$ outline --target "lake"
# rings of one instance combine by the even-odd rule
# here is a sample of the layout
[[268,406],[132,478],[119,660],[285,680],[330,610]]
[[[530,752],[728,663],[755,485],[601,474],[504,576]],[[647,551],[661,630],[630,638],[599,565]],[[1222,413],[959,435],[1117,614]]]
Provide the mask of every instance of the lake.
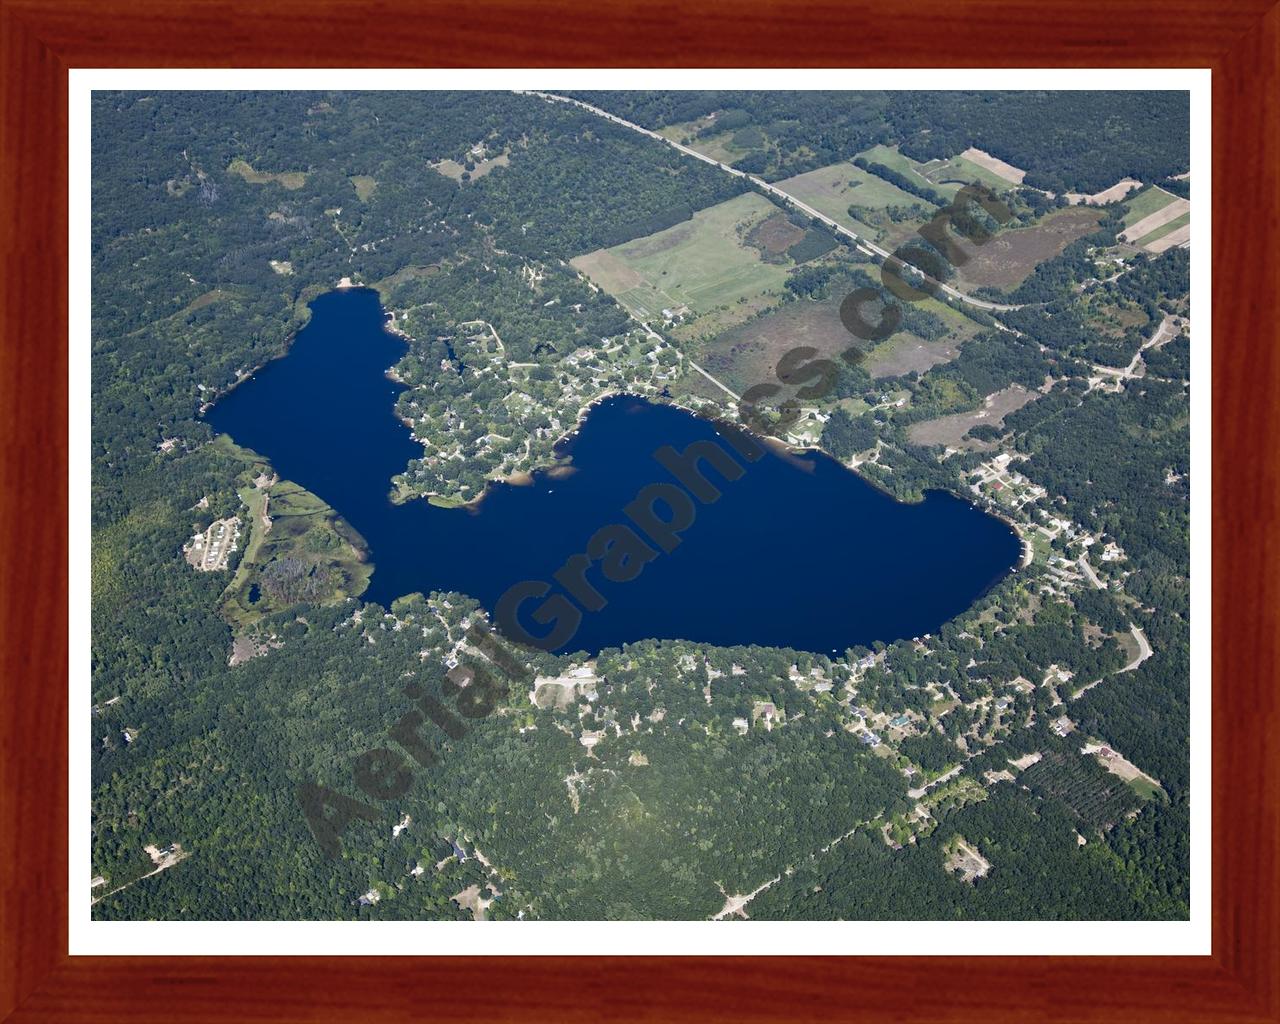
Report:
[[[423,451],[392,411],[402,386],[385,375],[404,353],[404,341],[385,330],[385,315],[373,290],[349,289],[325,294],[312,303],[312,317],[287,352],[215,403],[206,416],[212,427],[268,459],[282,478],[294,481],[329,503],[366,540],[375,569],[364,599],[384,604],[411,592],[456,591],[472,596],[492,613],[507,588],[521,581],[548,581],[553,595],[565,592],[552,575],[603,526],[631,523],[622,510],[648,485],[677,483],[653,454],[668,444],[681,452],[697,441],[712,441],[731,454],[735,450],[713,423],[675,407],[622,395],[597,404],[557,454],[570,475],[537,473],[529,485],[495,484],[473,508],[440,509],[421,499],[398,505],[388,499],[392,478]],[[647,638],[780,646],[825,653],[930,633],[962,612],[1018,563],[1021,543],[1009,526],[951,494],[931,491],[920,504],[899,503],[825,455],[766,449],[753,463],[738,457],[742,474],[730,482],[702,464],[703,475],[721,492],[718,501],[690,503],[696,512],[670,553],[657,550],[634,579],[611,583],[594,564],[585,578],[606,602],[601,610],[584,612],[572,638],[554,649],[592,652]],[[519,619],[532,634],[548,632],[529,618],[541,601],[529,601]],[[665,505],[653,503],[660,517],[671,516]]]

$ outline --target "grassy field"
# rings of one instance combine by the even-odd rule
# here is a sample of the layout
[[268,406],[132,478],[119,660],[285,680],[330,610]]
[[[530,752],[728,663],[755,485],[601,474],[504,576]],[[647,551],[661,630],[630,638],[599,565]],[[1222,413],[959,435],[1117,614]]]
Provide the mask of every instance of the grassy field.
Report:
[[1142,776],[1137,777],[1127,780],[1128,784],[1138,796],[1145,800],[1150,800],[1163,793],[1163,788]]
[[1177,197],[1155,186],[1151,186],[1130,197],[1127,201],[1128,211],[1123,219],[1123,223],[1126,228],[1130,227],[1173,202]]
[[[505,152],[495,157],[474,162],[474,168],[469,174],[468,180],[473,181],[483,177],[496,167],[504,167],[510,164],[509,155]],[[431,165],[437,172],[456,181],[461,182],[466,171],[465,165],[451,159],[445,159]]]
[[947,338],[931,341],[925,340],[907,332],[900,331],[873,348],[862,366],[873,379],[880,379],[901,376],[913,371],[922,373],[935,366],[951,361],[959,354],[961,341]]
[[764,262],[760,251],[745,240],[752,229],[778,212],[778,207],[758,194],[748,193],[696,213],[692,219],[652,235],[573,259],[572,265],[613,296],[641,320],[662,319],[662,310],[688,306],[695,319],[684,327],[687,336],[694,323],[702,330],[713,320],[718,328],[740,321],[775,302],[790,270],[786,264]]
[[946,159],[937,159],[922,163],[901,154],[896,147],[878,145],[859,154],[871,162],[882,164],[935,191],[950,200],[965,184],[981,184],[998,193],[1013,188],[1012,183],[977,163],[959,155]]
[[371,198],[377,186],[377,181],[373,177],[365,175],[354,175],[349,178],[353,186],[360,201],[364,202]]
[[965,184],[974,183],[984,185],[996,192],[1004,191],[1012,187],[1010,182],[982,166],[962,156],[956,156],[944,161],[934,161],[917,166],[932,183],[936,190],[957,190]]
[[[901,154],[896,147],[878,145],[859,154],[870,162],[882,164],[904,175],[922,186],[931,188],[949,200],[962,186],[958,183],[935,182],[929,175],[931,168],[941,168],[944,162],[938,161],[928,164],[920,164]],[[1008,183],[1001,182],[1006,188]]]
[[967,412],[953,414],[913,424],[908,428],[908,436],[913,443],[923,445],[958,445],[971,427],[987,424],[999,427],[1006,416],[1039,397],[1038,393],[1015,384],[986,397],[981,408]]
[[1000,232],[981,245],[965,242],[958,243],[971,255],[971,259],[957,270],[959,287],[991,286],[1005,289],[1014,288],[1027,278],[1039,263],[1057,256],[1073,241],[1094,231],[1103,211],[1093,207],[1077,206],[1054,211],[1043,218],[1038,224]]
[[[847,291],[833,286],[831,297],[820,301],[801,300],[785,304],[767,314],[722,333],[703,344],[698,359],[705,369],[739,393],[755,384],[775,381],[777,362],[787,351],[805,345],[817,350],[816,358],[838,359],[845,350],[855,346],[865,349],[865,344],[852,336],[839,318],[839,307]],[[919,304],[921,309],[941,317],[952,329],[946,336],[929,342],[902,330],[869,350],[862,367],[874,378],[898,376],[914,369],[922,371],[955,358],[962,343],[982,328],[959,312],[930,297]]]
[[1145,311],[1138,303],[1125,300],[1113,302],[1094,297],[1086,297],[1082,304],[1082,311],[1090,328],[1110,337],[1121,337],[1129,327],[1144,328],[1151,320]]
[[258,184],[277,183],[290,190],[296,190],[301,188],[306,184],[307,172],[298,171],[270,173],[255,170],[245,159],[237,158],[231,161],[227,168],[228,172],[237,175],[250,184]]
[[[872,215],[870,211],[882,211],[892,206],[903,208],[918,207],[921,211],[921,217],[902,224],[900,233],[904,236],[915,231],[929,210],[919,199],[894,185],[847,162],[841,162],[778,182],[777,187],[848,228],[877,242],[893,234],[898,227],[885,217]],[[855,205],[869,211],[864,217],[851,216],[849,208]]]
[[728,130],[703,138],[696,138],[698,132],[712,123],[711,117],[704,117],[696,120],[672,125],[659,129],[659,134],[673,141],[684,145],[712,159],[729,164],[747,155],[752,149],[734,145],[732,141],[737,131]]

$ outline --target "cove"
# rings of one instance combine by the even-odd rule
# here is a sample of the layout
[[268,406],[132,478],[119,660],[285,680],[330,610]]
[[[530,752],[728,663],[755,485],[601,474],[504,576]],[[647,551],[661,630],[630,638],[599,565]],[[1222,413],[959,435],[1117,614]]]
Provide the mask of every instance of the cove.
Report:
[[[491,484],[481,502],[469,508],[438,508],[420,499],[397,505],[388,500],[392,477],[423,451],[392,411],[401,386],[385,375],[404,353],[404,341],[384,329],[386,317],[373,290],[351,289],[323,294],[311,304],[312,317],[286,353],[217,401],[206,416],[213,429],[267,458],[282,478],[294,481],[328,502],[367,542],[375,568],[364,599],[385,605],[411,592],[456,591],[475,597],[490,613],[511,585],[530,579],[554,583],[554,573],[604,525],[629,522],[622,510],[648,485],[675,481],[653,454],[667,444],[682,452],[693,442],[710,438],[732,453],[714,424],[681,409],[624,395],[603,401],[589,411],[578,432],[560,444],[556,458],[574,469],[570,474],[535,473],[531,485]],[[594,566],[588,577],[607,602],[602,610],[584,613],[580,627],[562,650],[591,652],[649,638],[789,647],[824,653],[930,633],[962,612],[1018,562],[1021,542],[1006,524],[951,494],[932,490],[917,504],[901,504],[822,453],[792,454],[768,449],[732,483],[706,470],[723,496],[699,510],[672,554],[660,553],[635,580],[611,584]],[[528,621],[530,633],[548,631]]]

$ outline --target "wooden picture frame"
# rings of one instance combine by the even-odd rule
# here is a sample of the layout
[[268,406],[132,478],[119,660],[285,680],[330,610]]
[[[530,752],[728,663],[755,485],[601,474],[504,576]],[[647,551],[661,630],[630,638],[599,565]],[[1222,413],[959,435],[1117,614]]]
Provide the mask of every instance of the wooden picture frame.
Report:
[[[880,4],[810,2],[689,7],[512,0],[481,4],[295,2],[164,3],[157,0],[0,0],[4,81],[0,213],[5,252],[0,416],[4,423],[0,689],[0,1021],[400,1020],[429,1016],[452,1020],[909,1020],[1280,1020],[1277,703],[1280,464],[1276,298],[1280,280],[1272,231],[1280,221],[1280,8],[1264,2],[1149,4],[975,2]],[[79,67],[407,67],[465,64],[499,67],[720,66],[1208,67],[1212,69],[1214,168],[1213,534],[1213,949],[1208,957],[826,958],[508,958],[70,957],[67,952],[68,406],[68,69]]]

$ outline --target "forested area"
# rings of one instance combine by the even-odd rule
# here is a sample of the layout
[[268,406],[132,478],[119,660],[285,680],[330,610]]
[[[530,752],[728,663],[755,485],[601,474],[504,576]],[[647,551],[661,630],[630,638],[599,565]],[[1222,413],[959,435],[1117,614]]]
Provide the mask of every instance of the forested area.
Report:
[[[744,188],[737,179],[570,106],[503,93],[96,93],[93,108],[93,709],[93,868],[109,879],[93,912],[102,919],[449,919],[471,917],[452,898],[473,884],[496,894],[489,918],[701,918],[779,874],[751,905],[752,917],[1179,917],[1187,912],[1188,656],[1186,335],[1146,354],[1149,375],[1116,394],[1089,393],[1069,379],[1004,420],[1026,474],[1054,494],[1058,510],[1125,547],[1124,592],[1088,591],[1020,613],[1044,570],[1008,577],[928,642],[879,645],[848,691],[862,649],[831,659],[797,651],[646,641],[600,654],[590,688],[562,708],[532,702],[527,681],[513,682],[496,711],[453,738],[422,721],[432,765],[410,761],[412,784],[401,796],[376,801],[356,783],[360,755],[396,745],[387,733],[423,704],[405,685],[451,700],[443,675],[481,611],[463,594],[404,597],[388,609],[344,597],[326,563],[286,552],[254,579],[267,597],[234,665],[224,572],[194,572],[181,557],[192,530],[245,511],[246,455],[213,440],[201,408],[288,346],[312,299],[342,278],[375,286],[408,337],[399,413],[418,430],[467,454],[406,466],[405,495],[465,484],[474,495],[501,466],[493,437],[538,455],[570,424],[589,389],[637,387],[636,366],[670,380],[678,359],[561,260],[671,226]],[[1186,169],[1176,96],[1102,102],[1088,94],[635,93],[592,100],[651,126],[732,110],[717,126],[765,153],[771,177],[828,164],[885,141],[919,158],[976,144],[1023,167],[1046,187],[1103,188],[1124,173],[1160,177]],[[874,382],[855,358],[841,366],[821,444],[842,460],[884,442],[890,453],[863,473],[897,497],[915,500],[928,486],[958,490],[982,456],[911,444],[906,428],[1015,383],[1030,387],[1132,349],[1143,327],[1097,339],[1098,316],[1067,301],[1096,268],[1088,245],[1115,238],[1119,207],[1096,235],[1041,266],[1016,295],[1045,305],[1001,316],[1013,332],[967,329],[956,359]],[[1088,761],[1078,789],[991,784],[982,800],[950,791],[931,806],[932,828],[892,847],[912,808],[907,769],[932,775],[964,758],[966,784],[1032,750],[1078,754],[1049,728],[1051,695],[1039,682],[1053,665],[1104,682],[1071,703],[1081,734],[1106,736],[1165,787],[1134,819],[1096,811],[1100,780]],[[806,223],[786,286],[792,302],[823,301],[876,279],[837,256],[827,230]],[[1155,320],[1185,296],[1189,257],[1177,248],[1094,290]],[[346,827],[339,858],[324,857],[297,794],[310,781],[375,808]],[[870,749],[850,719],[852,700],[871,713],[924,719],[899,745]],[[953,310],[891,300],[902,330],[927,343],[951,338]],[[965,884],[944,869],[944,847],[960,833],[994,863],[990,876]],[[1129,623],[1143,627],[1155,654],[1119,677]],[[187,856],[158,875],[142,847],[178,842]],[[537,675],[559,677],[583,661],[525,652]],[[607,346],[631,376],[611,376],[591,359]],[[1143,118],[1175,126],[1156,140]],[[455,180],[438,168],[444,160],[468,169]]]
[[906,156],[922,161],[955,156],[973,145],[1026,171],[1025,185],[1056,192],[1097,193],[1127,176],[1154,182],[1189,170],[1189,96],[1176,92],[1020,91],[1016,92],[914,91],[886,92],[725,91],[678,92],[578,92],[571,95],[651,129],[692,121],[719,111],[735,111],[735,131],[750,125],[760,129],[775,152],[766,176],[772,181],[848,158],[876,144],[897,142]]
[[[1147,856],[1134,854],[1132,838],[1124,846],[1128,861],[1109,844],[1095,841],[1077,846],[1073,817],[1059,805],[1036,799],[1006,783],[991,787],[989,799],[964,806],[946,817],[929,838],[893,851],[869,830],[860,830],[822,858],[809,861],[751,902],[753,919],[843,919],[894,920],[905,916],[945,920],[1009,920],[1036,919],[1100,920],[1133,918],[1155,911],[1161,916],[1186,912],[1176,888],[1171,893],[1163,863],[1147,865]],[[988,876],[969,884],[950,877],[943,869],[947,841],[961,834],[993,864]],[[1161,818],[1145,814],[1138,821],[1163,822]]]
[[558,120],[505,170],[492,172],[475,184],[499,247],[533,256],[548,254],[564,259],[647,235],[689,219],[695,211],[733,197],[746,189],[745,183],[668,147],[655,146],[633,132],[569,105],[554,105]]

